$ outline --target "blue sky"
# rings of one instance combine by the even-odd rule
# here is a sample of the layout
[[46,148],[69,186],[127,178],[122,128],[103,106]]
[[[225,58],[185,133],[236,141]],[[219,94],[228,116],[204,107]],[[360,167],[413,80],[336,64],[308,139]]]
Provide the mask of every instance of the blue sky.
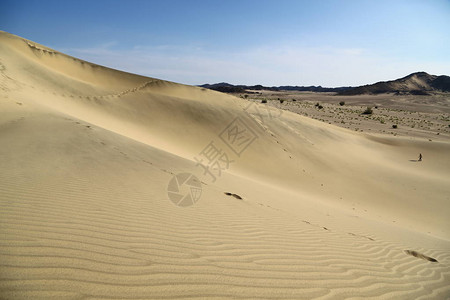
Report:
[[130,72],[187,84],[226,82],[237,84],[342,86],[365,84],[402,77],[417,71],[425,71],[431,74],[450,75],[450,0],[413,0],[297,1],[251,1],[247,0],[237,1],[146,1],[142,0],[116,1],[45,1],[0,0],[0,29],[26,38],[76,57],[107,66]]

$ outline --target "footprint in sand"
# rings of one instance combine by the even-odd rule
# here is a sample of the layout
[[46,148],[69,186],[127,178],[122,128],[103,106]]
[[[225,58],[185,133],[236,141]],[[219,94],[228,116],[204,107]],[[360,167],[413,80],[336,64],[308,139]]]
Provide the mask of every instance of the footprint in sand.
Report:
[[362,235],[358,235],[350,232],[348,234],[352,236],[364,238],[372,241],[375,241],[375,239],[373,239],[373,238]]

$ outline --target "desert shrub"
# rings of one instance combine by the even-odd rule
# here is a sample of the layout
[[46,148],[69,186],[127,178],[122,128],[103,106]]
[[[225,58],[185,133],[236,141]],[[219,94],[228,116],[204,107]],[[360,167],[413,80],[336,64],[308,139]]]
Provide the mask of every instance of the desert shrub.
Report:
[[317,109],[323,109],[323,106],[319,104],[317,107],[319,108]]
[[317,102],[315,105],[315,107],[319,107],[321,105]]
[[297,100],[293,98],[292,101],[296,102],[295,101]]
[[247,99],[248,97],[247,93],[246,95],[245,93],[244,98]]
[[267,101],[268,100],[264,99],[260,102],[265,103],[267,103]]
[[392,126],[393,129],[397,129],[398,127],[399,126],[395,124],[393,125]]
[[340,101],[339,104],[340,106],[344,106],[345,105],[345,101]]
[[361,114],[369,115],[373,113],[373,111],[371,107],[367,107],[366,110]]
[[279,99],[280,103],[282,103],[286,100],[281,99]]

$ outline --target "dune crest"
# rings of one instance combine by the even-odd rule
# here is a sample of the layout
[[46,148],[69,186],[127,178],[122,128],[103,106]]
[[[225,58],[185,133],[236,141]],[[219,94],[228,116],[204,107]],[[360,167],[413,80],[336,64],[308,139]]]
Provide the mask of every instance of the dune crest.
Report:
[[[361,134],[217,92],[114,70],[77,59],[41,45],[0,31],[0,206],[0,298],[14,299],[83,298],[177,298],[340,299],[354,297],[385,299],[443,299],[450,294],[450,220],[450,143]],[[424,153],[423,163],[411,163],[420,153]],[[180,198],[190,193],[193,198]]]

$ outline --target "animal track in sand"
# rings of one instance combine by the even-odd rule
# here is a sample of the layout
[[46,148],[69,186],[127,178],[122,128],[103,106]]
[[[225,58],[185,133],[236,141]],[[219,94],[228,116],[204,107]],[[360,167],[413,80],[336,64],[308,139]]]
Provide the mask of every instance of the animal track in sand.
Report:
[[412,256],[426,260],[430,261],[431,262],[438,262],[437,260],[431,257],[425,255],[416,251],[412,250],[404,250],[405,253]]
[[349,235],[357,237],[361,237],[372,241],[376,241],[372,238],[367,236],[355,234],[350,232],[349,234],[348,232]]

